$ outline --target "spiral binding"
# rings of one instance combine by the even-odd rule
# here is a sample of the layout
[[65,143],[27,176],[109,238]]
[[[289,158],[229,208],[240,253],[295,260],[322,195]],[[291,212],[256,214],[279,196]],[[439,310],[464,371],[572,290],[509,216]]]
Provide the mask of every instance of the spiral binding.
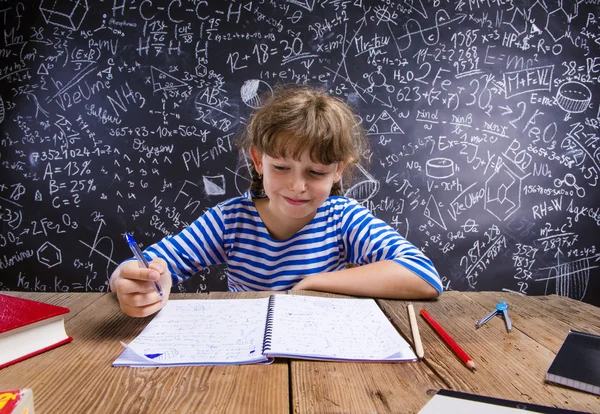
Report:
[[263,347],[262,352],[265,356],[271,347],[272,334],[273,326],[273,315],[275,303],[274,304],[275,298],[275,294],[269,297],[268,311],[267,313],[265,333],[263,339]]

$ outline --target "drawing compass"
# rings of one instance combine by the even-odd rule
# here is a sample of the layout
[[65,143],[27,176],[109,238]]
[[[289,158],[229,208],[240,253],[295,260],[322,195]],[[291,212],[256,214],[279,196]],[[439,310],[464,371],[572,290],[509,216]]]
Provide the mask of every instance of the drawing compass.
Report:
[[476,323],[476,328],[480,328],[482,326],[495,316],[497,315],[501,315],[505,322],[507,330],[510,334],[512,328],[512,324],[510,319],[508,315],[508,305],[505,301],[497,303],[494,310]]

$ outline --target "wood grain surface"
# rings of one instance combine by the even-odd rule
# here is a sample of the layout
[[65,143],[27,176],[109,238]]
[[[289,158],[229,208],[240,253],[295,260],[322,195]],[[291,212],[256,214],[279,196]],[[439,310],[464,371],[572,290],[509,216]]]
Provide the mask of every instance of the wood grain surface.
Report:
[[[417,314],[424,307],[476,362],[477,372],[471,372],[441,340],[421,316],[417,317],[425,351],[425,361],[398,363],[365,363],[308,361],[280,359],[269,365],[210,366],[155,368],[114,368],[111,364],[123,350],[120,341],[127,343],[134,339],[152,318],[131,318],[123,315],[113,293],[42,293],[2,292],[67,307],[72,311],[66,315],[66,332],[74,338],[73,342],[6,368],[0,371],[0,390],[28,387],[33,389],[36,412],[43,413],[284,413],[417,413],[438,389],[447,388],[483,395],[600,414],[600,397],[544,382],[545,374],[570,329],[600,334],[600,308],[558,296],[528,297],[506,292],[446,292],[437,300],[413,301]],[[406,301],[378,300],[380,307],[408,342],[412,344]],[[208,294],[172,294],[170,299],[225,299],[266,297],[274,292],[244,293],[215,292]],[[499,301],[508,302],[513,331],[507,334],[503,319],[497,316],[479,329],[475,329],[475,322],[490,312]],[[288,294],[338,296],[316,292],[292,291]]]
[[[294,413],[383,413],[418,412],[429,399],[433,389],[437,390],[444,386],[443,382],[421,362],[387,363],[330,362],[291,360],[291,385],[292,405]],[[291,291],[290,294],[306,294],[330,297],[342,297],[344,296],[324,293],[297,291]],[[404,327],[400,331],[410,344],[410,329]],[[405,309],[405,302],[398,303]]]
[[[475,362],[477,369],[474,373],[458,359],[423,318],[418,318],[426,359],[435,371],[452,385],[453,389],[476,394],[588,412],[600,413],[600,398],[590,394],[558,386],[545,382],[545,374],[570,329],[577,329],[600,334],[600,310],[594,306],[554,296],[548,297],[525,297],[514,293],[502,292],[445,292],[440,300],[434,301],[413,301],[417,313],[424,307],[467,353]],[[509,303],[509,316],[513,324],[512,332],[508,333],[503,319],[497,316],[477,330],[475,323],[494,309],[496,304],[501,301]],[[380,301],[382,306],[397,322],[401,329],[408,329],[408,316],[397,301]]]

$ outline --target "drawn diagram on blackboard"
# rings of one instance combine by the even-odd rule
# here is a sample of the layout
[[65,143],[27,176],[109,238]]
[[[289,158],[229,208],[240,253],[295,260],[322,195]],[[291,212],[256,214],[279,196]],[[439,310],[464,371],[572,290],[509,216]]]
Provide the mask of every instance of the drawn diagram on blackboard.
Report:
[[504,221],[517,211],[521,204],[521,185],[522,179],[509,168],[506,163],[502,163],[499,167],[497,167],[492,175],[485,183],[485,209],[501,221]]
[[[590,270],[600,267],[597,265],[592,265],[591,260],[596,264],[600,259],[600,254],[564,263],[560,263],[560,257],[564,254],[559,247],[555,255],[557,261],[557,265],[538,269],[541,271],[547,271],[547,276],[540,278],[534,280],[539,281],[546,281],[545,294],[555,293],[561,296],[565,296],[573,299],[582,300],[585,296],[588,287],[590,275]],[[553,292],[550,286],[552,279],[556,283]]]
[[445,230],[448,230],[439,209],[438,204],[433,195],[430,196],[425,207],[424,214],[425,217],[434,222]]
[[569,119],[571,114],[584,112],[588,107],[592,98],[592,94],[589,88],[582,83],[575,81],[570,81],[560,85],[556,94],[556,101],[559,107],[567,113],[564,119],[566,121]]
[[154,93],[165,90],[170,90],[179,88],[184,87],[188,87],[187,83],[151,65],[151,75],[153,91]]
[[445,179],[450,177],[454,175],[455,171],[455,167],[454,162],[450,159],[441,157],[437,158],[429,159],[426,163],[426,175],[431,178],[441,179]]
[[362,167],[361,165],[357,164],[357,168],[359,172],[363,175],[365,179],[355,184],[347,190],[346,190],[344,195],[349,198],[353,198],[360,202],[364,202],[369,200],[379,192],[380,186],[380,182],[377,180]]
[[[179,119],[180,115],[178,111],[174,110],[172,112],[167,110],[167,99],[164,97],[162,97],[161,100],[162,105],[160,110],[151,109],[147,111],[151,114],[161,115],[163,119],[163,124],[168,126],[169,122],[167,118],[169,116]],[[118,115],[118,112],[115,107],[114,101],[109,96],[109,101],[113,107],[113,108]],[[119,107],[127,113],[126,107]],[[174,107],[178,106],[174,103]]]
[[[506,23],[508,26],[512,27],[518,36],[522,35],[527,29],[527,23],[526,19],[525,14],[520,8],[516,7],[515,8],[510,22]],[[535,23],[533,26],[535,27]]]
[[197,76],[202,77],[207,76],[205,75],[209,72],[205,64],[206,62],[205,58],[200,58],[199,57],[197,66],[195,68],[195,72]]
[[42,75],[49,75],[48,69],[46,64],[43,62],[41,62],[37,71],[37,74]]
[[381,71],[381,66],[378,66],[377,71],[372,72],[369,74],[365,73],[362,77],[369,80],[370,84],[366,89],[369,93],[373,92],[374,88],[384,87],[387,91],[387,92],[391,93],[395,90],[394,86],[387,84],[387,79],[385,75]]
[[204,189],[207,196],[222,195],[226,193],[226,184],[224,176],[222,175],[208,176],[204,175],[203,178]]
[[51,243],[46,241],[40,247],[36,252],[37,256],[39,262],[45,265],[49,268],[59,265],[62,261],[62,257],[61,250]]
[[576,189],[576,193],[580,198],[584,198],[586,193],[584,188],[576,184],[576,178],[572,173],[567,173],[562,180],[558,178],[555,179],[554,182],[555,187],[559,188],[563,186],[563,184],[568,187],[572,187]]
[[247,191],[250,186],[251,182],[251,165],[249,160],[249,156],[245,155],[244,151],[242,151],[239,157],[240,161],[237,166],[235,172],[226,166],[226,170],[230,172],[234,175],[234,181],[237,192],[239,195],[243,195]]
[[271,86],[267,83],[261,80],[256,79],[252,79],[244,82],[244,83],[240,89],[240,93],[242,101],[248,106],[254,109],[260,108],[263,104],[261,99],[265,93],[273,93]]
[[383,110],[377,119],[373,123],[366,133],[369,135],[375,135],[379,134],[383,135],[392,134],[404,134],[404,132],[388,112],[387,110]]
[[535,25],[540,28],[545,28],[547,21],[548,10],[546,6],[540,0],[536,0],[532,6],[528,8],[527,14],[527,18],[529,22],[533,25]]
[[397,13],[391,11],[388,7],[384,5],[379,6],[375,7],[374,12],[377,19],[377,26],[381,23],[392,23],[396,25],[395,20],[397,17]]
[[[444,9],[440,9],[436,11],[435,18],[435,25],[423,29],[420,22],[414,19],[410,19],[404,24],[403,28],[406,33],[396,38],[397,41],[408,37],[407,45],[398,51],[402,52],[410,48],[412,41],[412,35],[420,34],[424,44],[428,46],[433,46],[437,45],[440,39],[440,28],[456,22],[460,24],[468,17],[467,14],[459,13],[458,17],[452,19]],[[411,31],[408,26],[416,26],[419,30]]]
[[39,7],[42,15],[47,23],[75,31],[78,30],[88,11],[88,5],[87,0],[64,1],[54,0],[42,0],[42,1]]

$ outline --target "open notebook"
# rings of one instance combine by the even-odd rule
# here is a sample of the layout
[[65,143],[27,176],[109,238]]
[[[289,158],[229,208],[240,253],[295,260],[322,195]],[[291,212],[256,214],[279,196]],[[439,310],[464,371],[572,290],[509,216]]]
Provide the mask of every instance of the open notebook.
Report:
[[267,362],[276,356],[303,359],[365,361],[416,361],[416,356],[408,344],[389,321],[373,299],[337,298],[277,294],[267,298],[253,299],[203,300],[171,300],[131,343],[125,346],[124,352],[113,362],[113,366],[168,366],[242,364]]

